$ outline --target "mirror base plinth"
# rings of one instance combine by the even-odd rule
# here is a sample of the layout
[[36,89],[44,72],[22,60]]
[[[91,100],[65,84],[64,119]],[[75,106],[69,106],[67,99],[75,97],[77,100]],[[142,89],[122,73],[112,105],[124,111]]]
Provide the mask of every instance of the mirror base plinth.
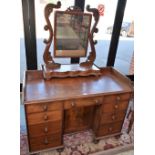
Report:
[[57,63],[51,63],[44,65],[47,67],[45,68],[52,69],[59,69],[61,66],[61,64]]
[[93,66],[93,62],[82,62],[81,64],[80,62],[80,67],[89,68],[91,68]]
[[101,73],[100,69],[93,65],[92,67],[82,67],[78,64],[71,64],[69,65],[61,65],[60,68],[54,69],[47,68],[47,66],[46,65],[42,65],[42,67],[44,79],[48,80],[52,78],[63,78],[70,77],[89,76],[100,76],[101,74]]

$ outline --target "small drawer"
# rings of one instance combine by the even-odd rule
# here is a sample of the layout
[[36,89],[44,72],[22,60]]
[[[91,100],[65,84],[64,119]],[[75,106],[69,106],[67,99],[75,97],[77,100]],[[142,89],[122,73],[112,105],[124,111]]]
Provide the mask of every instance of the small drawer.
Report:
[[103,97],[94,97],[92,98],[93,97],[89,98],[77,99],[73,100],[75,99],[71,100],[69,100],[64,102],[64,107],[65,109],[69,109],[75,107],[84,107],[88,106],[99,105],[103,103]]
[[58,121],[62,120],[62,111],[50,111],[52,112],[37,113],[28,114],[27,117],[28,125],[33,125],[47,122],[54,121]]
[[26,105],[26,112],[27,114],[34,113],[42,112],[49,111],[61,110],[62,108],[62,104],[64,103],[58,102],[51,102],[53,103],[49,102],[50,103],[46,102],[48,103],[43,103],[29,104]]
[[114,103],[112,102],[118,103],[122,101],[129,100],[131,96],[131,94],[129,93],[122,93],[124,94],[119,94],[109,95],[104,97],[104,103]]
[[103,136],[106,136],[112,134],[118,133],[121,132],[122,127],[123,123],[122,121],[120,122],[110,124],[102,125],[97,132],[97,136],[101,136],[99,137]]
[[126,111],[120,111],[116,113],[104,114],[101,119],[101,124],[103,125],[109,123],[118,122],[119,121],[123,121],[125,117],[126,113]]
[[51,135],[45,136],[34,138],[30,138],[30,151],[38,151],[43,149],[47,149],[53,147],[57,147],[62,145],[61,136],[60,134],[54,134],[56,135]]
[[29,137],[31,138],[35,137],[42,136],[49,134],[54,134],[63,132],[62,131],[62,122],[60,121],[54,121],[56,122],[52,122],[44,123],[36,125],[32,125],[28,126],[29,133]]
[[111,103],[104,103],[102,109],[102,113],[110,113],[119,111],[123,111],[124,109],[124,111],[128,109],[127,108],[129,103],[129,101],[122,101],[118,103],[113,102]]

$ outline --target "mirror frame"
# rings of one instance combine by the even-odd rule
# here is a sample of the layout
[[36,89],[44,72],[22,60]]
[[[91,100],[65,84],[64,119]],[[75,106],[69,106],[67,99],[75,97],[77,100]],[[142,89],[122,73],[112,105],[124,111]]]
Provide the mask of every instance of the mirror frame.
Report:
[[[45,70],[49,70],[53,71],[55,69],[59,69],[61,68],[61,64],[55,62],[52,56],[50,51],[50,47],[52,43],[54,33],[52,27],[51,22],[49,18],[50,14],[52,13],[54,9],[59,9],[61,6],[61,2],[59,1],[58,0],[57,4],[50,3],[45,6],[44,12],[46,23],[47,23],[44,28],[47,31],[49,31],[49,37],[48,39],[44,39],[44,42],[46,45],[43,55],[43,59],[45,64],[41,66],[43,67],[41,68],[45,68]],[[94,8],[90,8],[89,4],[88,6],[87,4],[86,10],[90,13],[92,13],[92,15],[94,18],[94,23],[92,27],[90,32],[89,33],[88,40],[90,44],[91,51],[89,52],[85,62],[81,62],[79,65],[82,71],[83,69],[81,68],[87,68],[91,69],[94,64],[94,62],[96,58],[96,54],[95,45],[97,42],[96,40],[93,40],[94,34],[98,32],[98,28],[96,27],[98,23],[99,19],[99,14],[98,9]],[[83,13],[81,9],[79,7],[74,6],[67,8],[66,12],[71,12],[71,13],[76,11],[77,12],[81,12]]]
[[[91,27],[92,18],[92,14],[88,13],[86,13],[78,11],[55,11],[54,16],[54,49],[53,47],[54,51],[54,57],[59,58],[63,58],[70,57],[68,58],[81,57],[86,57],[87,55],[88,46],[89,36],[90,31]],[[58,29],[57,24],[57,15],[60,13],[62,13],[70,15],[85,16],[89,17],[89,19],[88,30],[87,28],[88,32],[85,37],[87,37],[86,42],[86,48],[84,50],[84,54],[82,55],[76,55],[72,56],[74,55],[69,55],[65,56],[65,55],[60,56],[56,54],[56,49],[57,51],[56,47],[57,41],[57,27]],[[69,50],[74,52],[76,50]],[[62,50],[63,52],[63,49]]]

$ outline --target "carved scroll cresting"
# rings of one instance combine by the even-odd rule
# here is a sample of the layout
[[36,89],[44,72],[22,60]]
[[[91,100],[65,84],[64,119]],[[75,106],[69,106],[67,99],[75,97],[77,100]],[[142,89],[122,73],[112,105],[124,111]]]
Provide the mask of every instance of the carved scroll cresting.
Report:
[[43,59],[45,63],[47,68],[59,68],[60,66],[60,64],[54,62],[53,57],[52,59],[51,52],[49,51],[53,38],[53,31],[49,18],[50,14],[52,13],[54,8],[60,8],[61,6],[61,2],[59,1],[58,0],[57,4],[50,4],[46,5],[44,12],[46,23],[47,21],[47,26],[46,24],[44,28],[47,32],[48,29],[49,33],[49,37],[48,39],[44,39],[44,44],[45,42],[46,46],[43,56]]
[[88,12],[92,12],[93,14],[93,15],[95,22],[92,28],[90,34],[89,32],[89,36],[88,38],[90,43],[91,51],[89,54],[88,58],[87,58],[86,62],[83,62],[79,65],[83,67],[88,67],[88,68],[92,67],[93,64],[96,58],[96,54],[95,45],[97,43],[96,39],[95,41],[93,40],[94,36],[95,35],[93,34],[98,32],[98,28],[95,27],[97,26],[99,19],[99,13],[97,9],[95,8],[90,8],[90,7],[88,4],[86,8]]
[[[58,9],[59,8],[61,7],[61,3],[59,0],[56,5],[51,3],[46,5],[44,12],[46,23],[47,23],[44,28],[47,31],[49,31],[49,38],[43,40],[46,45],[43,56],[43,59],[45,64],[43,65],[42,66],[43,71],[43,75],[45,79],[50,79],[53,77],[58,77],[62,78],[67,77],[88,76],[92,75],[96,76],[101,75],[100,69],[93,65],[94,62],[96,58],[96,55],[95,44],[98,42],[93,40],[94,34],[98,32],[98,30],[96,27],[98,23],[99,19],[99,14],[98,10],[94,8],[90,8],[89,4],[87,7],[87,11],[93,13],[93,15],[95,22],[91,30],[88,35],[88,40],[90,43],[91,51],[88,56],[86,62],[83,62],[77,65],[78,64],[72,64],[71,63],[70,68],[68,71],[64,71],[66,66],[67,65],[62,65],[54,62],[53,58],[50,51],[50,46],[51,46],[54,34],[51,23],[49,18],[51,13],[52,13],[54,8]],[[82,12],[80,8],[73,6],[74,7],[70,7],[65,11],[68,12]],[[72,68],[73,66],[73,70]]]

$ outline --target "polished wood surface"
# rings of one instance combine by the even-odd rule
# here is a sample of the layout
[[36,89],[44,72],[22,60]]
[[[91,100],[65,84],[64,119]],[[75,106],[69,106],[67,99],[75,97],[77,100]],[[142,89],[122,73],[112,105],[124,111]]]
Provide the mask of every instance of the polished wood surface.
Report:
[[118,104],[114,102],[105,103],[104,101],[104,103],[102,111],[105,113],[116,111],[126,110],[128,106],[128,102],[129,98],[128,100],[121,102]]
[[100,69],[95,66],[94,65],[89,68],[85,67],[82,67],[78,64],[71,64],[69,65],[61,65],[61,67],[59,68],[52,69],[46,65],[42,65],[43,74],[44,78],[48,80],[52,78],[56,77],[60,78],[69,77],[90,76],[92,75],[97,76],[101,75]]
[[45,103],[35,104],[25,104],[26,121],[27,127],[28,136],[29,150],[30,153],[47,149],[52,148],[62,148],[63,146],[62,140],[63,124],[63,102],[43,102]]
[[119,122],[108,124],[103,125],[99,128],[97,133],[96,134],[97,137],[110,135],[113,134],[118,133],[119,134],[120,133],[122,128],[123,122],[121,122],[123,121]]
[[62,106],[62,102],[43,102],[45,103],[35,105],[31,104],[26,105],[26,110],[28,114],[42,112],[50,111],[61,110]]
[[29,130],[29,134],[30,138],[38,137],[40,136],[44,136],[50,134],[62,133],[61,132],[61,121],[51,121],[53,122],[40,123],[42,124],[29,125],[28,130]]
[[88,98],[84,98],[78,99],[74,100],[76,99],[68,100],[64,101],[64,108],[65,110],[78,107],[84,107],[96,105],[101,104],[103,101],[103,97],[90,97]]
[[86,107],[78,107],[66,110],[65,109],[64,121],[65,119],[64,126],[64,134],[72,133],[85,130],[88,129],[90,129],[92,125],[92,121],[94,112],[94,106],[90,106]]
[[100,94],[100,95],[104,94],[105,95],[112,94],[114,91],[116,95],[117,93],[130,92],[132,91],[131,87],[124,81],[119,80],[119,77],[114,75],[113,70],[114,69],[110,68],[104,71],[103,71],[101,76],[78,77],[72,78],[53,78],[50,80],[44,80],[42,71],[26,71],[26,79],[25,84],[26,82],[25,89],[25,103],[38,102],[36,103],[43,101],[51,101],[62,100],[78,98],[85,97],[95,96]]
[[56,135],[41,136],[43,137],[31,138],[30,141],[30,147],[31,151],[43,150],[46,149],[54,147],[61,146],[61,138],[60,134],[55,134]]
[[26,71],[25,77],[24,88],[24,99],[26,118],[27,129],[28,133],[29,149],[31,153],[48,149],[59,148],[63,147],[63,134],[70,134],[88,129],[92,129],[94,133],[96,139],[100,139],[103,137],[120,134],[125,117],[129,102],[132,97],[133,89],[130,80],[111,67],[106,67],[108,68],[101,69],[101,75],[99,76],[80,77],[54,78],[46,81],[43,77],[43,71]]
[[126,111],[119,111],[119,113],[113,112],[114,113],[103,114],[102,118],[101,119],[101,125],[104,124],[113,123],[114,122],[123,121],[126,114]]
[[28,120],[28,124],[31,125],[38,124],[50,121],[60,121],[62,117],[61,111],[52,111],[54,112],[39,113],[33,114],[29,114],[27,118]]
[[[50,16],[53,11],[53,9],[57,9],[61,7],[61,3],[60,1],[56,3],[58,4],[47,4],[45,7],[44,11],[46,22],[47,23],[44,28],[44,29],[49,31],[49,38],[43,40],[46,45],[43,56],[43,59],[45,64],[42,64],[43,75],[45,79],[49,79],[55,77],[70,77],[85,76],[96,75],[96,76],[100,75],[100,72],[92,67],[94,66],[94,62],[96,58],[96,54],[95,45],[97,43],[96,39],[94,42],[94,33],[97,33],[98,31],[97,25],[99,20],[99,14],[98,9],[94,8],[92,8],[88,5],[86,9],[88,13],[81,12],[83,11],[77,7],[69,7],[67,10],[63,11],[56,11],[54,15],[54,33],[53,30],[52,25],[50,20]],[[72,69],[67,71],[68,72],[61,72],[63,71],[62,66],[61,64],[55,62],[52,55],[51,56],[50,47],[51,46],[53,39],[53,32],[54,34],[54,56],[57,57],[85,57],[87,56],[87,58],[85,62],[81,62],[79,65],[78,69],[73,71]],[[90,46],[91,50],[88,54],[88,57],[87,55],[88,41],[89,41]],[[94,18],[94,22],[93,26],[91,26],[91,22],[92,14]],[[59,71],[55,71],[55,69],[59,69]],[[71,17],[69,17],[65,15],[69,15]],[[87,16],[88,20],[85,20]],[[68,20],[71,22],[66,22]],[[75,19],[75,15],[77,16]],[[63,19],[61,19],[62,17],[63,15]],[[84,70],[81,68],[85,68]],[[90,30],[91,27],[93,28]],[[72,25],[77,25],[75,26]],[[62,32],[59,31],[64,31]]]
[[[83,11],[77,7],[70,7],[65,11],[58,11],[55,13],[54,24],[54,34],[53,32],[52,23],[51,25],[50,16],[51,14],[55,8],[58,9],[61,7],[61,2],[59,1],[58,0],[57,4],[50,4],[50,3],[45,6],[44,13],[46,21],[47,24],[46,24],[44,29],[49,31],[49,38],[44,40],[44,42],[46,45],[43,56],[44,61],[46,66],[49,68],[53,69],[60,68],[61,65],[57,63],[55,63],[51,54],[50,49],[51,44],[54,36],[54,54],[56,50],[56,39],[57,25],[57,21],[56,14],[60,12],[65,14],[69,14],[73,16],[76,14],[77,15],[81,17],[82,17],[85,15],[90,16],[89,22],[88,24],[89,26],[87,34],[87,41],[86,45],[88,46],[88,39],[89,39],[91,50],[88,55],[86,62],[82,62],[80,65],[87,68],[92,66],[96,58],[96,54],[95,45],[97,41],[95,41],[93,40],[94,34],[98,32],[97,26],[99,19],[99,14],[98,9],[94,8],[92,8],[88,5],[86,8],[87,12],[90,12],[88,13],[81,12]],[[94,23],[91,30],[90,29],[91,23],[91,19],[92,13],[94,18]],[[83,23],[85,24],[78,27],[80,28],[85,27],[87,24],[88,23]],[[87,51],[87,46],[85,50],[86,50],[84,55],[82,55],[82,56],[86,55]],[[64,22],[66,22],[66,19],[63,19]],[[72,23],[75,24],[76,24],[76,22]],[[57,56],[56,53],[55,56]],[[64,41],[63,39],[62,42]]]

